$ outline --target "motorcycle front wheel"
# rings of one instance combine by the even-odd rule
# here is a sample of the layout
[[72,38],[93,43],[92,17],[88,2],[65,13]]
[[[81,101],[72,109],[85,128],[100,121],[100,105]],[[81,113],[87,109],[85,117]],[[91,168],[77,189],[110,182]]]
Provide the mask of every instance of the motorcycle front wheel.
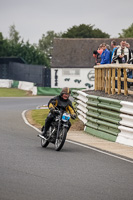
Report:
[[60,130],[59,137],[60,138],[56,139],[55,144],[55,149],[56,151],[60,151],[62,148],[65,142],[67,134],[67,130],[68,129],[64,128]]
[[47,140],[43,139],[41,139],[41,145],[44,149],[45,148],[49,145],[49,142]]

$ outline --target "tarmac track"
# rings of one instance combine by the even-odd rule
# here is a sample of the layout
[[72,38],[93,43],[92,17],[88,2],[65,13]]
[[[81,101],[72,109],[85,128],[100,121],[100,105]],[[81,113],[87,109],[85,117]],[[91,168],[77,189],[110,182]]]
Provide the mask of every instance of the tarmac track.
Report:
[[40,105],[47,103],[49,97],[33,97],[29,98],[0,98],[0,173],[0,200],[36,200],[34,199],[43,200],[53,200],[51,199],[60,200],[64,199],[71,200],[114,200],[133,200],[133,164],[129,162],[96,151],[90,148],[86,148],[75,144],[66,142],[61,152],[56,152],[53,145],[51,145],[46,149],[41,148],[39,138],[36,137],[37,131],[26,125],[23,120],[21,114],[24,110],[33,109]]

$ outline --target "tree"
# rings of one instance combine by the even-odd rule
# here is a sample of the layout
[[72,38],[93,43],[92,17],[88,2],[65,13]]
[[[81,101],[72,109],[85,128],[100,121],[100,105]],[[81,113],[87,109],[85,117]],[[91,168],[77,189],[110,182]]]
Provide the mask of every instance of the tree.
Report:
[[39,49],[45,53],[48,57],[50,60],[51,56],[51,53],[53,44],[53,40],[54,38],[58,38],[62,36],[62,33],[56,33],[53,31],[49,31],[45,34],[47,35],[43,34],[41,39],[39,41],[38,45]]
[[50,64],[49,60],[45,54],[38,48],[33,45],[30,44],[28,40],[25,44],[23,40],[21,42],[17,41],[15,43],[13,38],[13,40],[5,39],[4,38],[1,32],[0,33],[0,57],[22,57],[27,63],[28,64],[44,65],[48,67],[49,67]]
[[119,38],[133,38],[133,24],[132,22],[131,26],[130,26],[126,29],[122,29],[122,33],[120,34],[119,32]]
[[99,29],[94,29],[94,25],[90,25],[90,24],[88,25],[82,24],[78,26],[73,26],[73,27],[67,30],[67,32],[62,34],[62,37],[65,38],[109,38],[110,36],[110,35],[104,32],[103,32]]
[[13,44],[17,44],[19,41],[21,37],[20,38],[19,33],[17,30],[16,32],[15,25],[11,25],[9,29],[9,39]]
[[10,48],[9,43],[7,39],[4,39],[4,38],[1,32],[0,33],[0,57],[8,56],[9,54]]

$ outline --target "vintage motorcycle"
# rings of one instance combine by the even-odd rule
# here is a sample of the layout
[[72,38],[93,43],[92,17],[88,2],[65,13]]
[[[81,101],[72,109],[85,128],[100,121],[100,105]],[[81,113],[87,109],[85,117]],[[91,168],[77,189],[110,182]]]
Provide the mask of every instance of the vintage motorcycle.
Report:
[[53,143],[55,145],[55,149],[56,151],[60,151],[62,148],[65,142],[68,130],[69,130],[69,123],[70,123],[69,121],[71,117],[71,115],[65,111],[60,109],[61,110],[56,110],[54,111],[55,115],[55,117],[50,126],[48,131],[46,133],[46,137],[44,137],[41,135],[40,134],[38,135],[41,139],[41,145],[44,149],[45,148],[50,144],[48,143]]

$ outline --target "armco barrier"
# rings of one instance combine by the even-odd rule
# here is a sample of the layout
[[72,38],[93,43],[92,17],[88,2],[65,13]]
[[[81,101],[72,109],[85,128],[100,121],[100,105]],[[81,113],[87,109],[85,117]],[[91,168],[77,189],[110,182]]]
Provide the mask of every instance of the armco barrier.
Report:
[[95,136],[115,142],[117,142],[128,145],[133,146],[133,103],[129,102],[106,98],[92,95],[89,95],[82,91],[74,90],[73,91],[73,97],[76,104],[77,109],[78,117],[84,124],[84,131]]

